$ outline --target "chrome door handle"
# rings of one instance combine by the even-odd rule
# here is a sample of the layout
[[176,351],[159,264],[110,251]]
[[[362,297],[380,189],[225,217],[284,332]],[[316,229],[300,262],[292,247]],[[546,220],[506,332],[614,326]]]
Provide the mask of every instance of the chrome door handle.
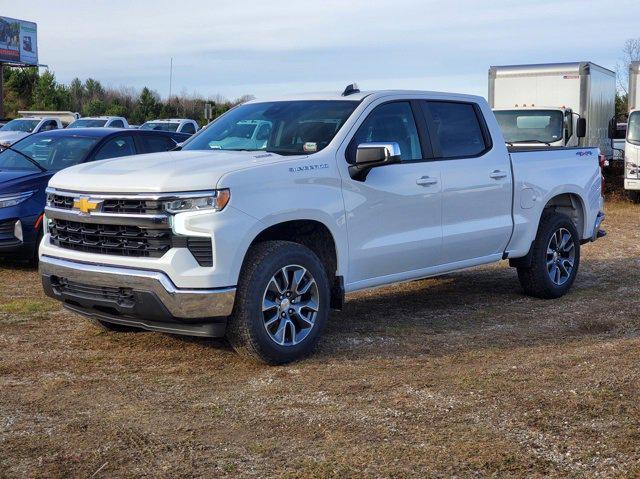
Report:
[[434,185],[438,183],[438,179],[427,176],[422,176],[424,177],[421,177],[416,180],[416,184],[422,186],[430,186]]
[[507,177],[507,172],[502,171],[498,170],[494,170],[489,176],[493,179],[502,179]]

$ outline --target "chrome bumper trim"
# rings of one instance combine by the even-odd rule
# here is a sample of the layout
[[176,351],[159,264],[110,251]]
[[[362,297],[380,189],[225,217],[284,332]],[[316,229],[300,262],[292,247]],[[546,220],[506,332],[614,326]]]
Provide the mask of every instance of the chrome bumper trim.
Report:
[[136,200],[161,200],[166,201],[212,195],[216,192],[213,190],[205,190],[165,193],[95,193],[80,191],[59,190],[49,186],[46,190],[46,194],[54,194],[60,196],[72,197],[85,196],[94,199],[114,199],[125,200],[129,199]]
[[48,219],[56,219],[77,222],[99,224],[136,226],[144,228],[170,228],[168,215],[142,215],[114,213],[94,213],[86,214],[73,210],[50,207],[45,207],[45,214]]
[[39,266],[41,276],[55,276],[69,278],[76,282],[96,286],[118,287],[154,293],[171,314],[178,318],[195,319],[199,318],[222,317],[231,315],[235,299],[236,287],[209,289],[178,289],[165,273],[157,271],[134,269],[101,265],[60,259],[47,256],[41,256]]

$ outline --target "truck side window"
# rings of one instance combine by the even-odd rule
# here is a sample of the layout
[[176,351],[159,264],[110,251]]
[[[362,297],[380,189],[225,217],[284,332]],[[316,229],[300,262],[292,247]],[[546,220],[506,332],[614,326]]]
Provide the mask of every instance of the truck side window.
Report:
[[181,131],[183,133],[190,134],[194,134],[195,132],[195,126],[191,123],[185,123]]
[[44,123],[40,131],[48,131],[52,130],[57,129],[57,124],[55,121],[51,120],[49,120]]
[[350,145],[350,160],[355,158],[355,150],[359,144],[365,143],[390,142],[396,142],[400,147],[401,161],[422,160],[422,153],[418,134],[410,103],[405,101],[382,104],[375,108],[358,129]]
[[438,101],[426,101],[427,109],[431,117],[431,127],[433,134],[438,138],[440,149],[440,157],[445,158],[468,157],[480,155],[487,147],[480,123],[473,104],[465,103]]

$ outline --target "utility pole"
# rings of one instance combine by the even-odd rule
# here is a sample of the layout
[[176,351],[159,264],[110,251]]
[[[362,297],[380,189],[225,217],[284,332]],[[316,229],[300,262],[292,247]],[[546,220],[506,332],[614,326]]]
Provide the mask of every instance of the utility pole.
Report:
[[172,77],[173,63],[173,59],[171,56],[170,65],[170,70],[169,89],[169,103],[171,102],[172,90]]

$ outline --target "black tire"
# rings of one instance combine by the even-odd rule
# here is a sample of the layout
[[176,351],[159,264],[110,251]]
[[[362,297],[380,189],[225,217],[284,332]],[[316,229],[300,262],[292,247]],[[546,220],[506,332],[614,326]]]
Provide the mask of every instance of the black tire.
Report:
[[[544,299],[553,299],[558,298],[566,294],[573,284],[579,268],[580,256],[580,235],[570,218],[563,214],[554,212],[543,214],[532,248],[531,266],[527,267],[518,267],[517,271],[519,280],[526,295]],[[548,268],[548,248],[553,235],[560,230],[568,231],[573,242],[573,266],[562,284],[557,284],[551,277],[551,273]]]
[[[253,246],[249,251],[240,276],[233,313],[227,325],[226,337],[237,352],[272,365],[287,363],[305,357],[313,351],[327,323],[330,304],[330,289],[326,271],[318,257],[309,249],[299,244],[286,241],[269,241]],[[268,331],[262,305],[265,292],[271,281],[279,272],[292,265],[303,267],[315,282],[318,307],[312,325],[304,338],[296,344],[284,345],[278,344]],[[287,327],[294,328],[293,322],[291,326],[284,325],[283,341],[287,335]],[[291,318],[301,324],[294,314]],[[278,317],[279,305],[274,314]],[[279,319],[275,319],[277,323],[282,324]]]
[[628,194],[631,201],[636,204],[640,204],[640,192],[636,191],[629,191]]
[[89,322],[90,322],[101,330],[113,332],[138,332],[142,329],[129,326],[113,323],[91,318],[88,318]]

